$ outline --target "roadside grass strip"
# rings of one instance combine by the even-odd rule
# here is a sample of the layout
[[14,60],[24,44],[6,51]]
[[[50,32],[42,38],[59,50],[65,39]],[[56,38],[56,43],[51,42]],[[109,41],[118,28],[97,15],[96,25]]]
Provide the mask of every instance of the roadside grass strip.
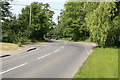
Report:
[[2,48],[0,48],[0,51],[7,51],[20,49],[22,47],[18,47],[18,45],[11,43],[7,43],[1,42],[0,45],[2,45]]
[[118,78],[118,48],[101,48],[97,47],[93,52],[83,64],[79,69],[78,71],[74,76],[74,78]]

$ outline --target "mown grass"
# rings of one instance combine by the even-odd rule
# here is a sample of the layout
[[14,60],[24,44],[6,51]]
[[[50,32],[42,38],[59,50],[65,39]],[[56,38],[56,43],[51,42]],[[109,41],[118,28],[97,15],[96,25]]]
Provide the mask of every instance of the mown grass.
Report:
[[17,44],[9,43],[0,42],[0,47],[1,45],[0,51],[8,51],[13,50],[20,49],[20,46],[19,48]]
[[74,78],[118,78],[118,48],[101,48],[97,47],[93,52],[83,64],[78,71],[74,76]]

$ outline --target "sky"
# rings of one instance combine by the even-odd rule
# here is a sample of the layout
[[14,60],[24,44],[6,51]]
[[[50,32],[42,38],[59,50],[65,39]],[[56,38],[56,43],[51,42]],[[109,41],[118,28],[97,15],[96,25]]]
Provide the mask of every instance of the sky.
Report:
[[[69,0],[13,0],[15,1],[9,3],[14,4],[30,5],[32,2],[36,1],[34,2],[40,2],[38,3],[42,2],[45,3],[49,3],[51,8],[52,8],[51,11],[52,9],[55,13],[53,17],[53,20],[56,24],[57,22],[57,16],[59,16],[61,11],[59,10],[63,9],[64,9],[64,4],[67,3],[65,2]],[[21,13],[21,9],[24,8],[25,8],[25,6],[15,5],[10,5],[13,7],[11,9],[12,13],[17,15]],[[54,10],[54,9],[58,9],[58,10]]]

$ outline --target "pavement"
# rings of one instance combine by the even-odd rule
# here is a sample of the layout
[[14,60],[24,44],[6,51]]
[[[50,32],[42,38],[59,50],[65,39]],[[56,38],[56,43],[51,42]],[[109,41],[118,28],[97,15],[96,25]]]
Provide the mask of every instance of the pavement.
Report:
[[88,54],[89,56],[91,54],[96,46],[98,46],[98,44],[90,42],[73,42],[76,43],[83,45],[85,47]]
[[83,63],[84,63],[89,55],[91,50],[96,46],[94,43],[84,43],[78,42],[80,43],[69,41],[55,40],[57,41],[55,41],[49,45],[43,46],[37,46],[37,49],[27,52],[23,52],[23,53],[10,56],[2,58],[2,71],[0,73],[2,76],[2,78],[73,78],[75,74]]

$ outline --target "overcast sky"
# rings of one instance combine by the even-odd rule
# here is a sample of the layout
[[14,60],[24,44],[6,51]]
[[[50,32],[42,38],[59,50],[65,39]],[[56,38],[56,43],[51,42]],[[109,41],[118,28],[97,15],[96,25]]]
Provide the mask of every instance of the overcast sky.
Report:
[[[59,9],[57,10],[53,10],[55,13],[53,17],[53,22],[54,20],[57,24],[57,17],[60,13],[60,10],[63,9],[64,9],[64,4],[67,3],[65,2],[69,0],[13,0],[15,1],[11,2],[11,4],[20,4],[29,5],[33,2],[36,1],[34,2],[39,2],[39,3],[41,2],[45,3],[49,3],[51,8],[53,8],[50,10],[55,9]],[[21,13],[21,9],[25,7],[25,6],[16,5],[12,5],[12,9],[14,9],[10,11],[14,12],[12,13],[17,15]]]

